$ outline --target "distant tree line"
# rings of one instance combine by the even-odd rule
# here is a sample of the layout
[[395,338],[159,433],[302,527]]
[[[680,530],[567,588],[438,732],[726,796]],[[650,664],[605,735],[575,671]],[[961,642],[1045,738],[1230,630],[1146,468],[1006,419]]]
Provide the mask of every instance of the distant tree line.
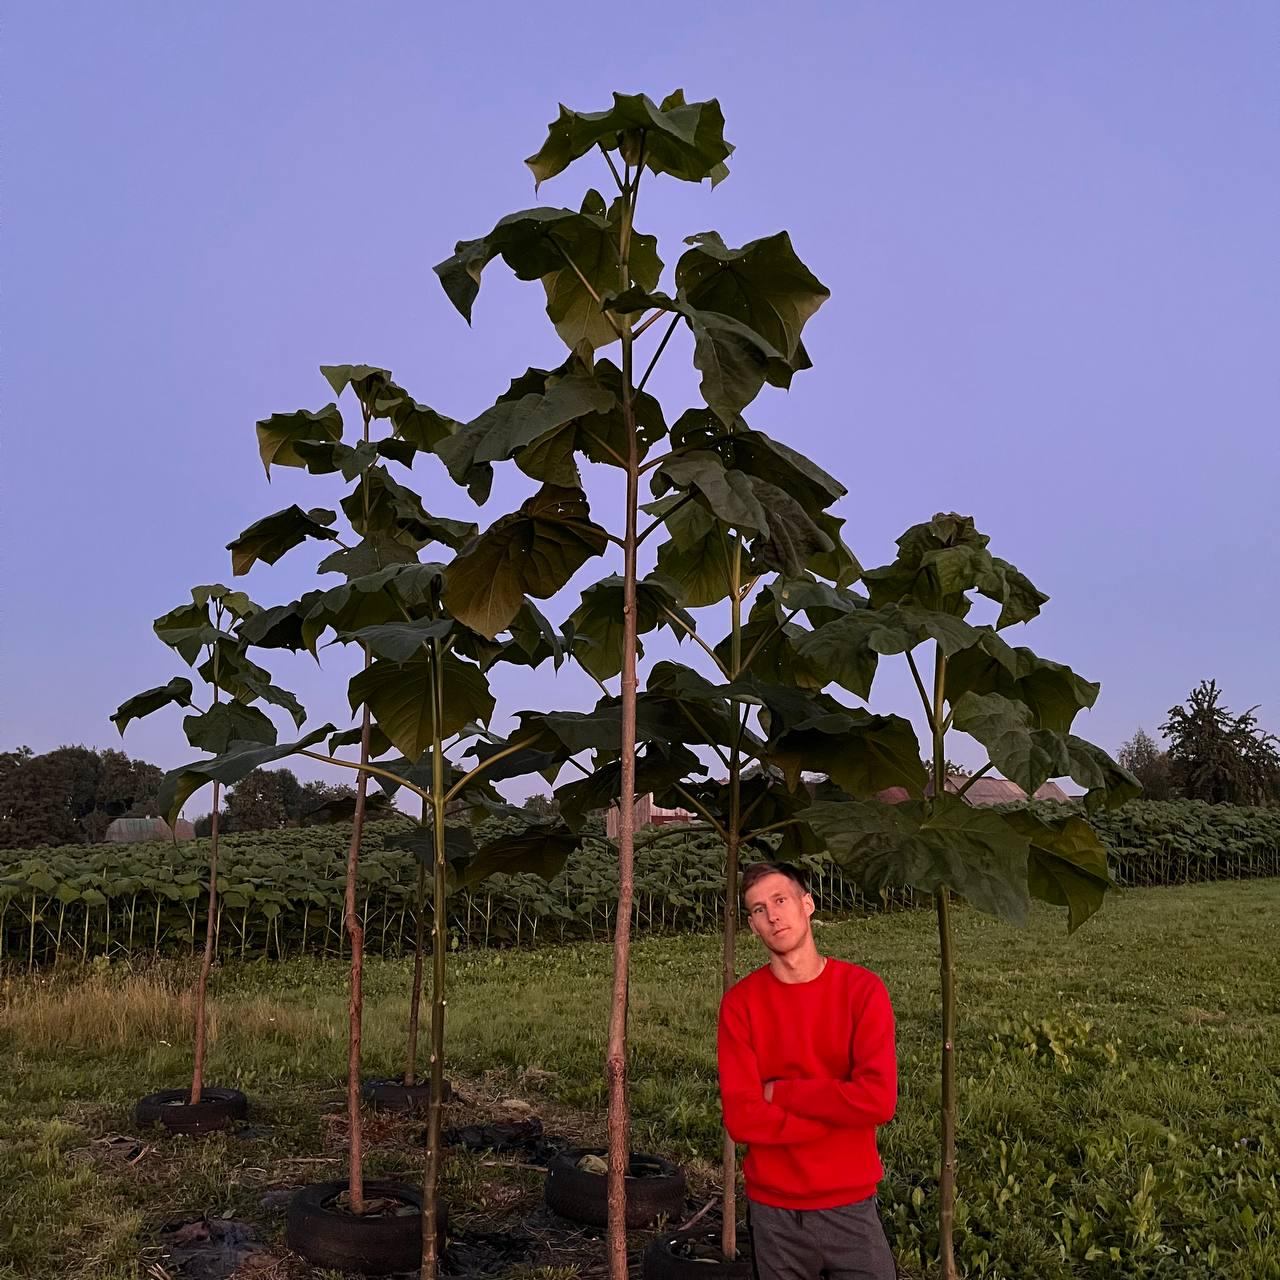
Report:
[[[119,750],[64,746],[37,756],[28,745],[0,754],[0,850],[99,843],[116,817],[158,817],[157,791],[164,770],[148,762],[131,758]],[[220,823],[224,832],[279,829],[341,819],[354,803],[354,789],[349,785],[314,781],[301,783],[290,769],[256,770],[227,792]],[[384,797],[370,797],[371,817],[393,810]],[[212,815],[195,819],[196,835],[208,835]]]
[[100,842],[114,818],[147,816],[156,812],[155,801],[163,770],[112,748],[100,751],[80,746],[63,746],[38,756],[26,745],[0,754],[0,849]]
[[1215,680],[1202,681],[1183,703],[1171,708],[1159,732],[1169,745],[1163,751],[1142,727],[1121,747],[1117,759],[1143,783],[1146,799],[1159,800],[1179,798],[1215,803],[1264,806],[1280,804],[1280,739],[1259,727],[1255,707],[1237,715],[1222,705],[1222,693]]

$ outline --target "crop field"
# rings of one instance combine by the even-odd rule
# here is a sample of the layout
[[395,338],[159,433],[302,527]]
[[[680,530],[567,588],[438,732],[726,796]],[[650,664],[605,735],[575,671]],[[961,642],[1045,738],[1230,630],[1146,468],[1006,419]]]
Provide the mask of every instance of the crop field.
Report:
[[[71,846],[0,854],[0,960],[38,965],[189,952],[203,943],[207,840],[178,844]],[[342,895],[349,827],[316,827],[222,837],[218,950],[228,958],[340,954]],[[1143,802],[1089,816],[1108,852],[1112,874],[1121,886],[1147,886],[1280,875],[1280,810],[1178,802]],[[612,844],[592,836],[550,883],[531,873],[501,875],[450,899],[450,945],[458,949],[609,938],[617,894],[617,858]],[[650,935],[718,928],[724,881],[724,845],[706,833],[669,838],[637,844],[634,928]],[[417,867],[413,854],[394,843],[415,828],[406,818],[372,823],[364,838],[361,873],[367,947],[382,955],[400,955],[412,948]],[[912,904],[910,890],[871,900],[825,855],[805,858],[819,909],[838,913]]]
[[[1280,880],[1121,891],[1073,938],[1046,908],[1021,932],[964,909],[955,918],[960,985],[960,1171],[956,1252],[964,1275],[977,1278],[1151,1277],[1155,1280],[1276,1280],[1280,1272],[1280,956],[1275,940]],[[9,965],[0,1008],[0,1277],[153,1280],[179,1274],[164,1257],[165,1228],[208,1214],[248,1224],[260,1250],[235,1273],[241,1279],[319,1276],[283,1250],[280,1192],[342,1168],[346,974],[338,960],[312,956],[224,963],[215,974],[209,1080],[245,1089],[253,1103],[247,1129],[195,1140],[141,1135],[131,1129],[128,1109],[140,1093],[189,1079],[189,960],[100,961],[31,974]],[[452,959],[447,1064],[457,1092],[447,1123],[534,1114],[551,1134],[600,1138],[610,951],[602,942],[461,952]],[[718,940],[708,935],[640,940],[633,959],[631,1075],[637,1146],[682,1161],[691,1177],[690,1213],[713,1195],[719,1138],[714,1056]],[[819,947],[877,970],[887,981],[899,1020],[901,1104],[881,1143],[887,1169],[880,1205],[903,1273],[919,1278],[936,1247],[938,1116],[936,941],[929,913],[902,911],[820,925]],[[546,1280],[603,1274],[603,1242],[584,1237],[556,1252],[541,1207],[541,1172],[524,1157],[451,1153],[445,1185],[455,1225],[479,1240],[487,1230],[520,1233],[532,1243],[500,1273]],[[411,963],[393,957],[368,961],[365,1050],[370,1075],[399,1070]],[[421,1167],[420,1121],[371,1119],[366,1139],[370,1171],[412,1173]],[[759,963],[755,946],[743,940],[743,969]]]

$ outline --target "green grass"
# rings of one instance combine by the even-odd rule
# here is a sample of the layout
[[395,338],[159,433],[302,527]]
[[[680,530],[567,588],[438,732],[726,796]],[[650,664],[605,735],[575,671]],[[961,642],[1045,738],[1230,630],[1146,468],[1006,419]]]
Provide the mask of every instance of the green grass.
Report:
[[[1013,931],[966,910],[956,914],[961,979],[959,1259],[969,1277],[1141,1277],[1210,1280],[1280,1279],[1280,958],[1276,940],[1280,881],[1256,881],[1126,893],[1069,939],[1059,914],[1039,911],[1026,931]],[[344,970],[334,960],[233,965],[220,971],[210,1080],[245,1088],[271,1135],[171,1142],[130,1166],[105,1159],[103,1137],[128,1131],[128,1106],[143,1091],[182,1083],[188,1068],[188,1015],[177,969],[7,978],[0,1017],[0,1276],[142,1277],[159,1224],[204,1209],[258,1219],[277,1241],[281,1222],[259,1208],[263,1188],[327,1175],[341,1150],[324,1108],[339,1102],[345,1058]],[[524,1097],[586,1133],[599,1125],[610,952],[603,944],[526,952],[468,953],[455,957],[449,1003],[450,1070],[458,1079]],[[819,926],[820,948],[871,967],[886,979],[898,1014],[901,1103],[881,1142],[888,1172],[881,1205],[899,1261],[919,1275],[936,1245],[937,975],[932,916],[920,911]],[[690,937],[639,942],[633,963],[631,1084],[638,1145],[687,1161],[701,1175],[717,1157],[719,1136],[714,1053],[717,939]],[[367,968],[366,1062],[370,1072],[399,1070],[409,963],[372,961]],[[455,1195],[480,1214],[493,1189],[475,1162],[459,1161],[450,1173]],[[413,1168],[414,1152],[392,1140],[374,1139],[371,1168]],[[744,969],[760,961],[754,943],[743,938]],[[536,1198],[536,1174],[520,1191]]]

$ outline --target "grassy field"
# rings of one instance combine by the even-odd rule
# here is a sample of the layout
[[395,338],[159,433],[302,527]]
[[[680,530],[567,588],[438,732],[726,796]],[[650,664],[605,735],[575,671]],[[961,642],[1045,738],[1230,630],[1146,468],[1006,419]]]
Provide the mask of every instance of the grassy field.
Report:
[[[1070,939],[1059,915],[1041,911],[1024,932],[960,910],[957,952],[962,976],[959,1256],[968,1277],[1177,1277],[1181,1280],[1280,1280],[1280,880],[1128,892]],[[135,973],[105,967],[72,976],[8,974],[0,1014],[0,1277],[59,1276],[79,1280],[158,1276],[157,1230],[203,1211],[254,1222],[274,1251],[238,1275],[312,1276],[281,1253],[282,1213],[262,1203],[267,1191],[339,1174],[345,1031],[344,975],[336,961],[230,965],[219,972],[210,1079],[250,1093],[255,1127],[243,1135],[127,1143],[130,1103],[143,1092],[183,1082],[188,1070],[187,970],[166,966]],[[449,1005],[450,1071],[461,1092],[454,1119],[502,1113],[503,1098],[524,1099],[551,1129],[586,1137],[599,1133],[609,948],[588,943],[559,949],[462,954],[454,965]],[[695,937],[641,942],[634,955],[631,1086],[638,1145],[687,1162],[698,1194],[710,1195],[719,1140],[714,1058],[716,939]],[[869,966],[886,978],[898,1014],[902,1096],[897,1118],[881,1135],[888,1175],[881,1208],[903,1269],[921,1276],[934,1244],[937,1127],[936,946],[928,913],[902,913],[819,926],[820,948]],[[541,1184],[535,1170],[472,1156],[452,1160],[448,1180],[458,1222],[483,1225],[533,1211]],[[368,967],[366,1059],[371,1073],[399,1070],[409,964],[372,962]],[[371,1134],[371,1169],[414,1170],[418,1161],[404,1123],[377,1121]],[[522,1274],[560,1280],[593,1268],[544,1268]],[[744,969],[760,961],[754,943],[743,939]]]

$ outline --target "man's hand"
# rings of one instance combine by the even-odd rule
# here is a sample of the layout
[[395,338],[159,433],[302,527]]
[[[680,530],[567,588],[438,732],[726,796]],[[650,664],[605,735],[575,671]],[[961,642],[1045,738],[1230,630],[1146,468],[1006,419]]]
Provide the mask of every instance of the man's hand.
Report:
[[763,1095],[765,1102],[772,1103],[774,1081],[770,1080],[764,1083],[763,1091]]

